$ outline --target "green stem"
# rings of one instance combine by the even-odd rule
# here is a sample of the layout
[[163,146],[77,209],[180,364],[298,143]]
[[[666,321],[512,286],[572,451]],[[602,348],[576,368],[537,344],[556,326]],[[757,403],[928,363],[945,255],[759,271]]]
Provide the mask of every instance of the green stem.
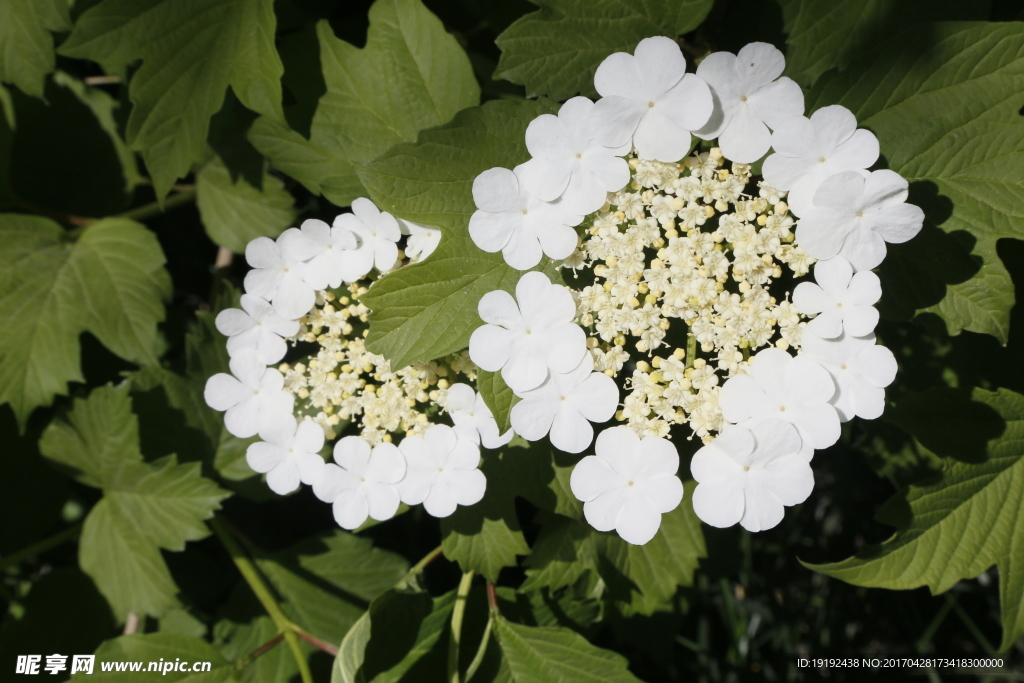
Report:
[[687,329],[687,344],[685,364],[685,368],[692,368],[696,357],[697,347],[697,341],[695,336],[692,332],[692,329]]
[[952,608],[954,604],[948,595],[947,599],[937,612],[916,643],[917,652],[924,652],[925,648]]
[[408,587],[408,584],[424,570],[426,566],[442,554],[443,550],[442,546],[438,546],[423,558],[407,572],[405,576],[394,586],[399,589]]
[[283,612],[270,590],[264,582],[256,567],[228,531],[219,518],[215,517],[208,522],[209,526],[227,550],[239,571],[277,627],[278,631],[284,634],[284,638],[289,647],[298,666],[303,683],[312,683],[311,673],[292,624]]
[[60,545],[79,536],[82,530],[82,523],[78,523],[30,546],[0,559],[0,572],[23,561]]
[[963,608],[959,604],[954,596],[950,595],[947,599],[951,602],[954,610],[987,654],[991,655],[995,653],[995,649]]
[[182,204],[188,203],[194,200],[196,196],[196,189],[192,187],[170,196],[165,199],[162,204],[159,202],[154,202],[132,209],[117,216],[119,218],[123,218],[136,221],[142,221],[162,214]]
[[466,672],[465,679],[465,683],[469,683],[475,673],[483,661],[489,642],[494,620],[495,610],[489,610],[488,615],[488,620],[485,627],[480,644],[477,651]]
[[261,655],[271,650],[279,644],[284,638],[285,633],[277,633],[272,639],[260,646],[246,657],[239,660],[234,664],[238,670],[243,669],[250,664]]
[[452,615],[450,638],[448,652],[448,683],[460,683],[459,668],[459,663],[461,631],[469,592],[475,572],[471,570],[463,574],[457,593],[456,600]]

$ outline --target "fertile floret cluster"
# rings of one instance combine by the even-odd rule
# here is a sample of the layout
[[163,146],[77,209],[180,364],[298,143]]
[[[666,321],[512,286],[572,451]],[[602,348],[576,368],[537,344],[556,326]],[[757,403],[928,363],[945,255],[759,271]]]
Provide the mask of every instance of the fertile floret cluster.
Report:
[[[427,259],[440,240],[440,230],[396,218],[360,198],[330,226],[317,220],[250,244],[242,309],[221,312],[217,326],[227,337],[232,373],[210,377],[205,395],[233,435],[262,438],[250,447],[248,461],[279,494],[309,484],[345,529],[388,518],[405,502],[442,517],[483,498],[487,481],[479,470],[480,448],[501,448],[515,435],[575,454],[595,449],[574,468],[570,483],[589,523],[635,544],[647,543],[684,496],[672,433],[704,443],[691,462],[694,511],[709,525],[769,529],[813,489],[812,456],[838,439],[841,421],[878,418],[897,368],[893,354],[875,342],[880,282],[871,271],[885,258],[886,244],[909,240],[922,228],[922,210],[906,203],[908,182],[890,170],[869,171],[879,156],[878,142],[843,106],[824,107],[805,118],[801,89],[785,76],[782,52],[762,42],[705,57],[692,74],[675,40],[649,37],[631,53],[611,54],[595,72],[596,102],[579,96],[529,123],[524,136],[531,159],[515,168],[486,169],[472,184],[476,209],[466,226],[474,243],[523,273],[513,291],[486,292],[476,305],[481,321],[464,352],[398,369],[366,348],[368,309],[359,301],[372,280],[413,260]],[[478,369],[499,374],[516,398],[509,417],[512,429],[503,434],[474,383]],[[334,464],[325,464],[320,451],[351,424],[355,433],[334,443]],[[535,269],[555,262],[563,266],[559,276]],[[604,429],[594,442],[595,427],[615,419],[622,424]],[[283,363],[290,344],[303,359]],[[711,142],[694,151],[694,137]]]

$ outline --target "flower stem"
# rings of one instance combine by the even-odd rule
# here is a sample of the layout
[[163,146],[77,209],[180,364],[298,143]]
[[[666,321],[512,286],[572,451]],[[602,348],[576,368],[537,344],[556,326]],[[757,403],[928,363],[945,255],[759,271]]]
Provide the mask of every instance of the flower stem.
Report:
[[[483,661],[489,642],[494,620],[496,613],[496,609],[490,609],[488,615],[488,620],[476,653],[466,672],[464,682],[469,683],[475,673]],[[489,587],[493,586],[489,583]]]
[[256,567],[219,518],[215,517],[207,524],[225,547],[239,571],[283,636],[296,661],[303,683],[312,683],[312,676],[296,635],[294,626],[285,615],[270,590],[264,582]]
[[246,657],[239,660],[234,664],[238,670],[243,669],[260,656],[271,650],[279,644],[284,638],[284,633],[279,631],[275,636],[265,643],[260,646]]
[[685,366],[687,368],[692,368],[696,357],[697,347],[697,341],[692,329],[687,329],[687,344]]
[[475,572],[471,570],[463,574],[457,593],[456,600],[452,615],[450,638],[448,652],[448,683],[460,683],[459,668],[459,663],[461,632],[468,596]]
[[423,558],[407,572],[405,576],[396,584],[395,588],[406,588],[410,582],[418,576],[425,568],[430,563],[442,554],[443,550],[442,546],[438,546]]
[[30,546],[0,559],[0,571],[47,551],[79,536],[82,530],[82,523],[78,523]]
[[297,636],[324,652],[334,657],[338,655],[338,647],[337,647],[315,637],[299,627],[293,624],[292,629]]
[[136,221],[142,221],[164,213],[180,205],[193,201],[196,196],[196,188],[193,186],[168,197],[162,203],[158,202],[154,202],[132,209],[117,216],[119,218],[123,218]]

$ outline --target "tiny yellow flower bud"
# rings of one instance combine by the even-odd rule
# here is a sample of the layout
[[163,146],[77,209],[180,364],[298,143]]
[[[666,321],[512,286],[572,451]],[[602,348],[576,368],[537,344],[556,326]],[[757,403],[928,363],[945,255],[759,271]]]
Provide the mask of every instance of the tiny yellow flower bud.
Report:
[[664,330],[668,330],[670,327],[670,321],[666,319],[664,319],[660,321],[658,325],[659,329]]
[[636,363],[636,368],[641,371],[647,373],[651,372],[651,366],[645,361],[640,361]]
[[645,303],[656,305],[658,301],[657,295],[653,294],[649,294],[644,298]]
[[615,345],[619,346],[623,346],[626,344],[626,340],[624,336],[620,334],[615,337],[613,341],[614,341]]
[[686,354],[686,350],[682,347],[677,347],[673,353],[673,356],[678,360],[683,360]]
[[593,337],[589,337],[586,342],[587,348],[592,349],[597,348],[599,343],[598,339]]
[[615,375],[614,371],[611,369],[607,369],[603,371],[603,375],[604,374],[610,377],[614,377]]
[[652,358],[651,365],[655,368],[660,368],[662,364],[664,359],[659,356],[655,356]]
[[448,389],[449,385],[450,386],[448,381],[444,379],[441,379],[437,381],[437,387],[442,390]]
[[625,418],[624,419],[624,414],[622,410],[620,410],[615,413],[615,419],[619,421],[623,421]]
[[724,157],[720,147],[713,147],[709,153],[710,158],[720,162]]
[[392,443],[392,436],[389,432],[382,437],[382,442],[387,443]]

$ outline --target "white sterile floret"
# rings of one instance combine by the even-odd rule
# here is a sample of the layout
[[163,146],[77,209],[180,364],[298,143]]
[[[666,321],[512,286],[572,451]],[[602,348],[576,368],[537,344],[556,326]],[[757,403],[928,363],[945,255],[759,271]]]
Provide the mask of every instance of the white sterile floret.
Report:
[[405,437],[399,446],[407,461],[407,473],[399,488],[402,501],[408,505],[423,504],[426,511],[434,517],[442,518],[451,515],[458,505],[473,505],[482,499],[486,489],[486,477],[478,468],[480,460],[479,447],[470,440],[459,438],[455,431],[446,425],[435,424],[428,428],[423,434]]
[[562,200],[547,202],[528,191],[521,178],[523,166],[514,169],[492,168],[477,176],[473,184],[473,197],[478,210],[471,215],[468,232],[478,248],[490,253],[501,251],[507,264],[519,270],[526,270],[537,265],[544,254],[553,259],[564,259],[573,253],[579,240],[573,227],[581,222],[583,215],[572,211]]
[[829,402],[837,389],[828,371],[812,359],[804,356],[794,357],[779,348],[767,348],[752,356],[749,375],[735,375],[726,381],[719,395],[719,405],[725,420],[750,428],[768,419],[782,419],[795,425],[802,440],[801,454],[809,461],[815,449],[823,449],[835,443],[840,436],[840,421],[835,409]]
[[858,171],[862,173],[877,160],[879,153],[878,139],[869,131],[857,128],[856,117],[845,107],[834,105],[817,110],[809,119],[801,116],[785,119],[773,132],[772,143],[775,153],[767,157],[762,168],[765,182],[776,189],[789,191],[788,202],[793,213],[801,217],[811,210],[815,190],[830,176],[845,171]]
[[514,405],[511,412],[511,423],[514,431],[528,441],[538,440],[550,432],[550,441],[553,446],[567,453],[579,453],[589,446],[593,438],[591,422],[602,423],[612,418],[618,406],[619,393],[615,382],[605,374],[593,371],[593,357],[587,353],[577,368],[568,373],[551,372],[544,383],[534,389],[520,393],[522,400]]
[[783,519],[785,506],[796,505],[806,500],[815,485],[810,463],[800,454],[801,438],[791,423],[771,418],[751,428],[729,425],[709,444],[697,451],[691,462],[691,473],[698,484],[692,498],[694,510],[698,517],[711,526],[723,528],[739,523],[749,531],[755,532],[773,528]]
[[767,43],[757,42],[746,45],[736,55],[726,52],[716,52],[705,58],[697,68],[697,76],[707,82],[714,98],[715,108],[708,123],[694,134],[705,140],[717,139],[723,155],[734,162],[752,163],[769,151],[772,140],[770,129],[778,128],[787,118],[804,115],[804,96],[798,84],[786,77],[779,78],[785,66],[785,60],[781,51]]
[[525,134],[526,146],[533,158],[520,166],[518,173],[520,180],[529,192],[546,201],[553,201],[561,197],[561,202],[569,209],[581,215],[592,213],[605,204],[607,193],[621,190],[630,180],[629,164],[620,156],[629,152],[629,142],[614,148],[607,147],[594,140],[591,119],[594,103],[585,97],[574,97],[562,105],[557,116],[548,114],[539,116],[530,123]]
[[404,254],[411,259],[421,262],[428,258],[436,249],[440,243],[442,231],[438,228],[395,217],[403,234],[408,236]]
[[247,273],[244,279],[244,286],[247,293],[257,295],[272,303],[275,310],[282,316],[289,319],[297,319],[309,312],[315,302],[315,291],[305,280],[305,263],[284,252],[280,243],[266,237],[259,237],[249,242],[246,248],[246,260],[253,269]]
[[582,328],[572,322],[576,313],[576,304],[569,289],[553,283],[542,273],[534,271],[523,274],[516,287],[516,299],[502,289],[487,293],[480,300],[477,311],[486,324],[472,332],[469,344],[470,359],[479,367],[490,372],[500,371],[505,382],[517,394],[536,388],[547,378],[548,371],[569,372],[576,368],[586,353],[586,336]]
[[226,309],[220,312],[215,321],[218,331],[229,338],[227,342],[227,351],[231,357],[246,351],[253,351],[266,364],[276,363],[282,359],[288,350],[284,339],[295,336],[300,328],[297,320],[286,319],[276,312],[272,305],[261,297],[251,294],[242,294],[240,302],[243,310],[235,309]]
[[284,253],[297,260],[305,261],[303,279],[316,290],[340,287],[342,282],[353,282],[365,275],[366,254],[357,250],[359,240],[352,231],[339,225],[332,227],[320,220],[309,219],[304,221],[299,229],[291,228],[282,233],[278,240]]
[[812,207],[803,216],[797,227],[796,239],[801,248],[815,258],[828,259],[838,254],[844,257],[859,271],[872,269],[881,263],[887,253],[885,242],[902,243],[914,237],[922,228],[924,213],[918,206],[904,203],[908,195],[908,181],[892,170],[877,170],[866,176],[856,172],[839,173],[825,180],[815,192]]
[[287,494],[297,489],[300,483],[311,485],[317,481],[326,466],[319,453],[324,444],[324,431],[317,423],[307,419],[297,423],[290,416],[285,419],[268,422],[260,426],[259,435],[262,440],[249,445],[246,452],[246,461],[252,470],[266,474],[266,481],[271,490],[281,495]]
[[689,152],[691,140],[690,133],[706,124],[714,108],[709,86],[696,75],[686,73],[685,60],[677,43],[666,37],[652,37],[640,41],[632,56],[627,53],[615,53],[606,58],[597,69],[594,79],[595,88],[603,96],[595,105],[592,116],[595,138],[607,146],[616,147],[631,141],[641,158],[671,163],[677,161]]
[[670,441],[661,437],[649,436],[642,439],[629,427],[621,426],[604,430],[598,435],[595,445],[595,455],[585,457],[576,466],[571,474],[570,485],[573,494],[584,503],[584,514],[587,521],[598,531],[615,531],[630,544],[643,545],[652,539],[660,527],[661,515],[675,509],[681,502],[684,491],[682,483],[676,475],[679,465],[678,453]]
[[352,214],[340,214],[334,221],[334,227],[347,229],[354,233],[358,239],[356,251],[360,259],[357,270],[362,270],[358,278],[365,276],[374,266],[382,273],[391,269],[396,263],[398,256],[397,243],[402,235],[397,221],[390,213],[380,211],[372,201],[363,197],[352,200]]
[[229,433],[240,438],[255,436],[260,428],[276,420],[292,419],[293,395],[283,390],[284,376],[276,369],[268,368],[254,352],[243,352],[231,358],[229,365],[232,375],[218,373],[209,378],[205,386],[204,397],[207,404],[215,410],[225,411],[225,426]]
[[478,444],[482,444],[484,448],[494,449],[507,444],[515,433],[510,428],[504,435],[500,434],[497,423],[490,410],[486,405],[481,395],[468,385],[459,382],[449,386],[445,406],[454,423],[454,429],[458,436]]
[[337,464],[326,464],[313,486],[314,494],[322,501],[332,503],[335,520],[343,529],[355,529],[364,523],[368,517],[381,521],[389,519],[395,515],[401,501],[397,486],[406,474],[406,465],[404,456],[393,443],[381,443],[371,448],[370,444],[359,436],[348,436],[338,441],[334,448],[334,459]]
[[792,294],[792,301],[797,310],[807,315],[818,314],[807,324],[807,329],[822,338],[834,338],[845,332],[854,336],[862,336],[872,333],[879,320],[879,313],[873,306],[880,298],[882,293],[879,277],[870,271],[854,273],[851,264],[842,257],[835,257],[825,261],[819,261],[814,267],[814,276],[817,283],[803,282],[797,285]]
[[883,413],[885,405],[884,390],[895,378],[898,365],[893,354],[888,348],[876,344],[874,333],[860,338],[846,333],[835,339],[824,339],[805,331],[802,341],[801,356],[813,359],[828,371],[837,386],[837,390],[831,401],[841,420],[845,422],[856,416],[866,419],[875,419]]

